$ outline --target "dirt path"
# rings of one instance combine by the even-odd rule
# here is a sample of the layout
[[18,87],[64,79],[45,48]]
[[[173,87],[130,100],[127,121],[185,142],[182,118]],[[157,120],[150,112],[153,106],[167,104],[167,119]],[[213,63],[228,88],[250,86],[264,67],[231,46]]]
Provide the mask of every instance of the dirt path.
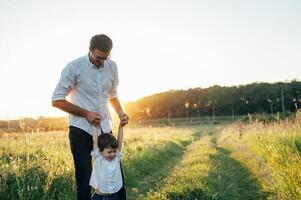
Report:
[[215,148],[217,153],[213,155],[210,155],[212,169],[206,178],[208,187],[214,194],[215,192],[214,199],[231,200],[255,200],[266,199],[267,195],[262,192],[260,187],[257,183],[256,178],[243,164],[231,157],[231,152],[226,149],[218,147],[216,141],[214,134],[213,133],[211,140],[212,143]]
[[243,164],[231,157],[231,153],[226,149],[218,147],[215,137],[215,133],[214,130],[203,135],[185,148],[187,151],[182,157],[181,161],[170,174],[170,176],[166,177],[161,185],[153,190],[153,192],[149,193],[146,199],[151,200],[157,199],[190,200],[204,200],[208,199],[221,200],[262,200],[267,198],[266,194],[262,193],[259,185],[258,185],[255,177]]

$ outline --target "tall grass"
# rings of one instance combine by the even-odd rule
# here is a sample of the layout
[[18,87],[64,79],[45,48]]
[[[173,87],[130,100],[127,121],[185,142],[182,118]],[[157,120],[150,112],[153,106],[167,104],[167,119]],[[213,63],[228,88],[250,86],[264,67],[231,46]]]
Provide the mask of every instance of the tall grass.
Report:
[[0,199],[66,199],[75,198],[74,194],[73,165],[70,153],[66,149],[70,146],[68,146],[66,133],[60,132],[56,132],[52,133],[28,134],[6,134],[6,136],[1,139],[0,164],[0,181],[1,185],[0,190]]
[[[39,133],[15,134],[9,133],[3,134],[0,143],[0,200],[13,199],[27,200],[42,199],[75,199],[75,189],[74,170],[72,156],[70,150],[67,132],[53,132],[49,133]],[[156,183],[156,179],[166,175],[169,167],[168,160],[160,161],[160,155],[169,152],[170,158],[180,157],[183,149],[188,143],[192,142],[192,138],[193,129],[183,128],[136,128],[134,129],[125,129],[124,146],[123,152],[124,158],[123,160],[130,199],[134,199],[145,192]],[[162,171],[156,175],[149,171],[147,176],[147,170],[151,170],[158,167]],[[153,166],[153,168],[147,168],[147,166]],[[143,181],[143,177],[148,178]],[[138,180],[139,185],[135,184]]]
[[[245,199],[257,199],[293,200],[301,199],[301,161],[300,157],[301,145],[301,121],[296,119],[295,121],[284,120],[269,124],[254,122],[247,124],[237,123],[224,128],[216,130],[217,126],[213,125],[207,125],[183,127],[137,128],[126,128],[124,137],[123,164],[125,170],[128,199],[154,199],[159,200],[169,199],[173,200],[182,199],[207,199],[222,200]],[[0,141],[0,199],[43,199],[75,199],[75,186],[73,160],[70,150],[67,132],[50,132],[52,133],[2,134]]]
[[285,120],[269,124],[265,124],[254,122],[247,125],[237,124],[231,126],[223,130],[219,137],[219,145],[232,151],[232,156],[236,158],[246,165],[252,172],[256,174],[261,185],[264,191],[270,194],[268,199],[281,199],[294,200],[301,199],[301,160],[300,156],[301,144],[301,122],[298,118],[293,121]]

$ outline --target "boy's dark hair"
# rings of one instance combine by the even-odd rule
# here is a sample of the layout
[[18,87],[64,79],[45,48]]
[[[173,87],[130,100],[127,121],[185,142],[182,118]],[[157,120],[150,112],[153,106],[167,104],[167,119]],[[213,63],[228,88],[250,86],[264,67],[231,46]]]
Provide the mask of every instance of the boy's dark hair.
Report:
[[91,38],[90,42],[90,46],[89,49],[93,51],[93,50],[98,49],[104,52],[107,52],[111,50],[113,46],[112,40],[107,35],[103,34],[98,34],[100,35],[95,35]]
[[113,134],[109,134],[105,133],[107,134],[102,134],[99,136],[98,137],[98,147],[100,151],[102,151],[106,148],[110,148],[115,149],[118,147],[118,144],[116,139]]

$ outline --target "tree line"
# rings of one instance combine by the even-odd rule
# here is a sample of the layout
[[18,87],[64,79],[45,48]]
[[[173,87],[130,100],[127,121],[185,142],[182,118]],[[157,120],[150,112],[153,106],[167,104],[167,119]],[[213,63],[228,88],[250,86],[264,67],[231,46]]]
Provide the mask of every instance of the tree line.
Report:
[[0,120],[0,132],[44,132],[53,131],[64,130],[68,128],[68,118],[66,117],[46,117],[40,116],[36,119],[32,118],[27,118],[29,117],[19,119],[11,120]]
[[186,117],[188,114],[190,117],[220,115],[242,115],[258,113],[265,113],[276,114],[277,112],[282,113],[291,113],[296,110],[296,106],[300,106],[301,100],[301,81],[293,80],[290,82],[264,83],[265,82],[228,87],[224,87],[217,85],[207,88],[196,88],[185,90],[172,90],[156,94],[139,99],[134,102],[129,102],[124,106],[132,120],[155,119],[169,117]]

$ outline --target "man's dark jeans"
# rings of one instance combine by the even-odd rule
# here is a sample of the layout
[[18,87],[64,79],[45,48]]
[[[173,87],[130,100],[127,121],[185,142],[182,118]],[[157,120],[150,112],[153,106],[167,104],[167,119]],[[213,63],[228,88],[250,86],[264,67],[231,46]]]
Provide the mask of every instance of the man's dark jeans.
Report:
[[[89,184],[91,174],[92,170],[92,159],[90,154],[93,148],[93,141],[92,136],[88,133],[81,129],[76,127],[70,126],[69,129],[69,139],[72,153],[74,161],[75,170],[75,174],[77,189],[77,200],[91,200],[91,188]],[[126,200],[126,191],[124,185],[118,192],[118,200]],[[122,175],[123,179],[124,184],[124,178],[123,171],[121,166]]]

